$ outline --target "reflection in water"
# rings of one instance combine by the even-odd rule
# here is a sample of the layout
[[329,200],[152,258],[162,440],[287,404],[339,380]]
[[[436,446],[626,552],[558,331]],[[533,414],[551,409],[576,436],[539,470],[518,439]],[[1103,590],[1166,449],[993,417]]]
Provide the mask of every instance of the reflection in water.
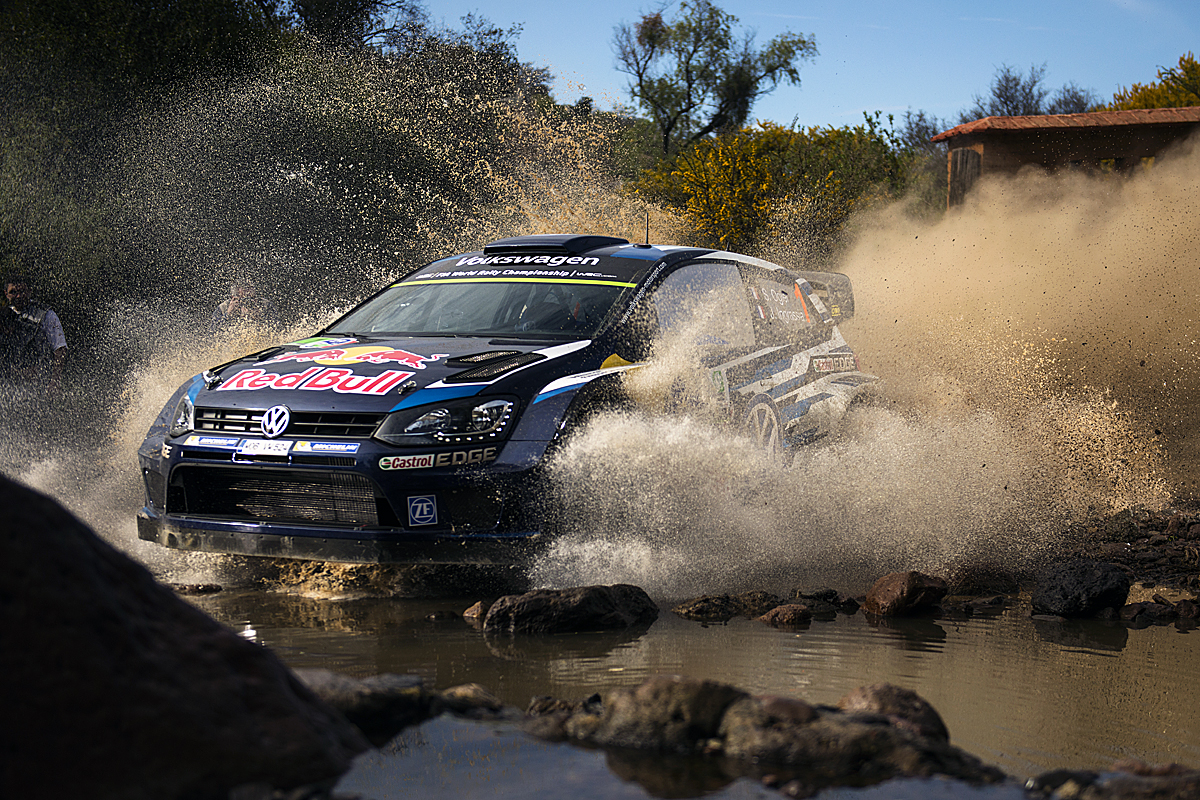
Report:
[[721,681],[753,693],[800,697],[811,703],[833,704],[855,687],[886,681],[914,690],[933,704],[948,725],[953,743],[1020,778],[1059,768],[1105,769],[1121,757],[1200,765],[1200,637],[1168,626],[1134,630],[1098,621],[1055,623],[1031,619],[1027,597],[994,616],[870,622],[861,614],[814,622],[805,630],[780,630],[739,617],[724,625],[702,625],[666,612],[645,632],[566,635],[531,640],[489,639],[459,616],[476,598],[426,600],[364,599],[339,602],[260,592],[227,592],[189,599],[234,629],[252,626],[258,639],[294,667],[321,667],[359,676],[383,673],[415,673],[437,690],[468,682],[480,682],[509,705],[524,709],[535,695],[577,700],[657,674],[680,674]]

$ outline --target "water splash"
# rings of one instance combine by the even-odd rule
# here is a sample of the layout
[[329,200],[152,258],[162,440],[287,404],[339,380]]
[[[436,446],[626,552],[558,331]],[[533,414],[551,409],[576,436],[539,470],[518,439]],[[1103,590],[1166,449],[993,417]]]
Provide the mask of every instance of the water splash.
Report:
[[[551,468],[550,488],[574,510],[565,536],[531,574],[542,585],[633,582],[661,596],[825,583],[855,589],[888,568],[916,568],[940,574],[980,562],[1032,565],[1058,547],[1063,532],[1080,519],[1194,496],[1200,452],[1200,298],[1193,289],[1200,258],[1200,224],[1192,200],[1200,159],[1183,151],[1128,181],[1032,175],[981,182],[967,205],[932,223],[911,219],[900,204],[857,219],[854,242],[836,267],[854,279],[858,316],[842,326],[866,369],[887,381],[875,404],[852,408],[841,435],[799,453],[788,470],[765,461],[721,416],[696,378],[694,355],[672,342],[660,343],[657,365],[631,377],[631,391],[652,407],[683,385],[691,411],[601,416],[575,439]],[[323,68],[319,59],[288,65],[258,82],[204,92],[150,115],[115,154],[146,249],[179,266],[179,304],[151,302],[118,306],[96,349],[118,342],[132,354],[120,366],[119,395],[78,402],[102,436],[95,445],[28,428],[12,431],[0,453],[3,470],[56,497],[110,540],[176,582],[240,582],[255,574],[244,562],[163,550],[136,540],[132,515],[142,501],[135,451],[152,419],[177,385],[198,370],[273,343],[307,335],[343,307],[411,267],[420,254],[471,249],[502,235],[573,230],[642,240],[648,215],[654,242],[680,242],[678,219],[623,194],[595,156],[616,141],[611,131],[532,119],[500,103],[482,101],[489,119],[503,118],[507,145],[490,161],[474,151],[444,149],[473,110],[463,107],[449,120],[437,96],[389,98],[371,74]],[[457,189],[485,187],[479,193],[432,195],[387,173],[363,188],[348,162],[318,160],[269,123],[295,119],[314,126],[345,118],[376,132],[403,131],[432,162],[467,165],[446,179]],[[195,335],[230,274],[257,273],[261,290],[286,294],[295,326],[286,332],[247,330],[223,339]],[[397,585],[375,571],[333,567],[314,579],[312,564],[280,572],[288,585],[393,592]],[[244,133],[265,126],[283,140],[288,160],[257,159]],[[364,255],[337,230],[361,224],[380,228],[379,246]],[[804,251],[782,236],[760,247],[768,257]],[[91,390],[85,374],[72,390],[80,398]],[[329,197],[339,198],[335,216],[322,213]],[[385,230],[387,219],[405,219],[407,227]]]

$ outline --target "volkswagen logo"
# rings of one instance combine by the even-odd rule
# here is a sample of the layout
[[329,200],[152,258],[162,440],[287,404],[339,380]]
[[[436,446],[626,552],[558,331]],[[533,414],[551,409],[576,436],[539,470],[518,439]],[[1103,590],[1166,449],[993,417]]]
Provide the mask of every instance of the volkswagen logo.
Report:
[[285,405],[277,405],[268,409],[263,413],[260,424],[263,435],[268,438],[275,438],[285,433],[290,423],[290,410]]

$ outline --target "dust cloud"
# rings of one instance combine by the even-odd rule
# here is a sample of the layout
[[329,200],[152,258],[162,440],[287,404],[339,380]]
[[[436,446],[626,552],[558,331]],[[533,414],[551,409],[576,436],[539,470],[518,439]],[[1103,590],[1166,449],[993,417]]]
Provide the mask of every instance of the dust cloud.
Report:
[[[1084,524],[1121,511],[1159,508],[1196,499],[1197,417],[1200,221],[1192,208],[1200,161],[1188,147],[1129,177],[1030,174],[981,182],[965,205],[932,224],[913,220],[900,203],[856,220],[856,239],[836,267],[854,280],[857,317],[841,325],[866,370],[884,379],[870,403],[853,406],[839,435],[800,450],[788,469],[767,462],[730,426],[714,428],[696,413],[668,418],[624,415],[598,419],[554,464],[556,490],[581,512],[532,575],[546,585],[629,582],[663,597],[822,585],[858,592],[888,569],[917,569],[947,577],[997,568],[1012,575],[1033,569]],[[695,366],[669,346],[649,383],[662,387]],[[794,243],[775,241],[764,249],[795,252]]]
[[[840,433],[799,451],[786,467],[767,460],[705,399],[693,355],[678,340],[659,343],[657,365],[633,377],[633,390],[653,407],[674,384],[691,389],[690,408],[602,415],[577,435],[552,464],[547,492],[565,511],[562,536],[529,573],[533,584],[551,586],[629,582],[662,597],[820,584],[855,591],[887,569],[917,569],[943,575],[990,564],[1030,569],[1060,546],[1073,525],[1118,511],[1195,500],[1200,421],[1197,415],[1200,221],[1193,208],[1200,159],[1183,150],[1128,178],[1033,174],[981,183],[962,206],[934,223],[916,221],[900,202],[856,219],[853,242],[835,267],[854,281],[857,316],[841,326],[865,370],[884,379],[869,403],[852,406]],[[152,303],[119,307],[99,339],[137,345],[111,397],[91,397],[84,372],[69,404],[98,439],[83,442],[69,423],[16,426],[0,451],[4,472],[55,497],[113,543],[171,582],[245,582],[253,571],[233,559],[168,551],[136,540],[134,517],[142,496],[135,449],[175,387],[203,368],[274,343],[307,336],[343,306],[410,268],[393,232],[361,259],[336,235],[313,237],[307,223],[326,218],[315,204],[302,219],[284,219],[279,207],[256,209],[255,181],[301,194],[320,170],[226,176],[232,167],[219,163],[256,118],[273,115],[280,87],[270,82],[181,104],[159,124],[131,133],[132,185],[146,206],[144,237],[163,253],[184,252],[183,264],[217,263],[199,274],[201,292],[214,299],[246,255],[262,289],[292,296],[304,315],[285,331],[245,330],[222,339],[194,334],[198,303],[178,308]],[[445,252],[475,248],[494,238],[527,233],[575,231],[678,243],[683,229],[672,213],[634,201],[589,158],[598,148],[573,131],[514,117],[507,122],[521,154],[502,174],[479,162],[473,177],[490,182],[493,207],[414,205],[388,211]],[[356,570],[337,566],[318,580],[298,567],[293,587],[318,583],[322,593],[365,583]],[[328,291],[278,287],[264,278],[291,271]],[[330,225],[381,224],[362,201]],[[760,247],[763,255],[803,251],[802,243],[779,238]],[[231,216],[272,223],[231,235]],[[310,91],[298,82],[284,98],[304,109]],[[205,181],[175,180],[185,170]],[[364,115],[384,106],[363,102]]]

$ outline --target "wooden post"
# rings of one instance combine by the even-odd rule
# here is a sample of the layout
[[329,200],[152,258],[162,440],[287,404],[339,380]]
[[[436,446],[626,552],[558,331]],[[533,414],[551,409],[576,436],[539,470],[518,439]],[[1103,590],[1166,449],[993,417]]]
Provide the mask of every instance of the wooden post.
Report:
[[948,151],[948,208],[962,203],[966,193],[978,178],[981,171],[981,157],[979,152],[970,148],[957,148]]

